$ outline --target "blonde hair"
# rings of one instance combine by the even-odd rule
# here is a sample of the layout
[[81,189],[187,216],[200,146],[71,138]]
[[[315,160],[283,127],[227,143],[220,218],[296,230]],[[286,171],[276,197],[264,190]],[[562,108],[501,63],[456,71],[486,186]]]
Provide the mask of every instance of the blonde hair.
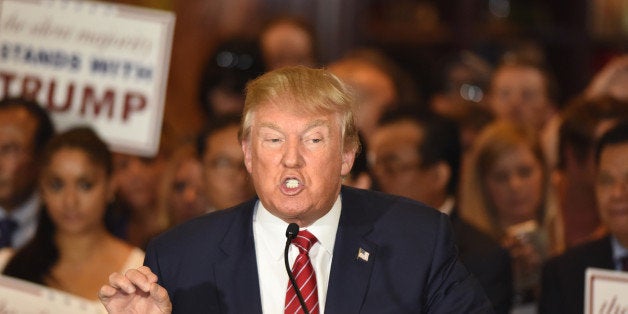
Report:
[[497,121],[486,126],[476,139],[469,157],[465,162],[461,179],[460,202],[460,213],[463,218],[499,241],[505,236],[505,231],[498,221],[497,212],[489,198],[485,185],[485,178],[490,169],[504,153],[522,144],[526,145],[533,153],[542,168],[543,176],[543,189],[544,193],[536,219],[537,223],[546,231],[549,241],[551,251],[562,251],[562,244],[560,228],[558,223],[557,206],[550,180],[550,171],[544,161],[544,154],[537,138],[531,130],[525,128],[506,121]]
[[309,114],[320,114],[337,113],[340,118],[343,139],[344,151],[354,150],[359,151],[360,145],[355,118],[355,105],[353,97],[342,81],[328,71],[321,69],[314,69],[301,66],[283,68],[269,72],[252,81],[247,85],[245,102],[241,127],[239,137],[240,141],[247,139],[250,135],[251,128],[256,110],[261,106],[271,103],[277,104],[276,99],[288,99],[293,101],[281,102],[285,109],[291,112]]

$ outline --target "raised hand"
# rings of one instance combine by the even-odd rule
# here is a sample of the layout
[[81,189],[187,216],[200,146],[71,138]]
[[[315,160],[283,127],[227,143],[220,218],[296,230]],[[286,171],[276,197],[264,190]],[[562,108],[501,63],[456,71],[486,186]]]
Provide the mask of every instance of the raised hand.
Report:
[[157,284],[157,277],[147,266],[142,266],[136,269],[130,269],[123,274],[119,273],[114,273],[110,275],[108,284],[102,286],[99,292],[99,298],[109,313],[113,314],[124,313],[172,313],[172,306],[167,291],[161,286]]

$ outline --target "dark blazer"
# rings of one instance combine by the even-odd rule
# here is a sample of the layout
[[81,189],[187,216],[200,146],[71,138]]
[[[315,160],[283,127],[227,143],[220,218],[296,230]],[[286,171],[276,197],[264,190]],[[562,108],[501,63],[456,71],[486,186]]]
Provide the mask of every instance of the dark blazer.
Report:
[[[417,202],[376,192],[342,187],[342,209],[334,249],[325,309],[325,313],[492,313],[492,308],[478,283],[458,261],[449,221],[446,215]],[[152,241],[147,248],[145,264],[157,274],[160,283],[168,292],[176,313],[261,313],[261,303],[252,227],[253,210],[256,200],[252,200],[233,208],[206,215],[174,228]],[[370,253],[368,261],[356,258],[360,248]]]
[[505,314],[510,313],[514,294],[511,262],[511,258],[508,250],[502,247],[491,237],[459,217],[455,207],[450,216],[455,238],[455,242],[458,246],[460,259],[472,274],[476,277],[495,309],[495,313],[501,313]]
[[593,267],[607,269],[616,269],[612,257],[612,251],[610,235],[601,239],[586,243],[568,250],[561,255],[551,259],[546,262],[543,268],[542,279],[542,288],[539,306],[539,313],[584,313],[585,272],[587,267]]

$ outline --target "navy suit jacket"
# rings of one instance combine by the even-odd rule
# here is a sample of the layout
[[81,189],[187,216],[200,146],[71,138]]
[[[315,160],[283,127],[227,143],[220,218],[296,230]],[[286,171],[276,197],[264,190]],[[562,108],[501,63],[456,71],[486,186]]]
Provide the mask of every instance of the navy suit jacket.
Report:
[[511,313],[513,295],[514,294],[511,262],[511,257],[508,251],[501,246],[489,236],[461,218],[459,216],[455,207],[450,215],[455,241],[459,251],[459,258],[471,273],[475,276],[493,305],[496,313],[503,314]]
[[[448,216],[415,201],[371,191],[342,187],[342,209],[334,248],[325,308],[325,313],[492,313],[492,308],[478,283],[458,260]],[[147,248],[145,262],[159,278],[159,283],[168,291],[175,313],[261,313],[261,302],[252,226],[255,199],[230,209],[206,215],[183,224],[154,239]],[[360,248],[370,253],[368,261],[356,258]],[[283,243],[286,239],[276,239]]]
[[585,280],[585,272],[587,267],[593,267],[607,269],[616,269],[612,257],[612,249],[610,235],[601,239],[586,243],[573,248],[567,251],[561,255],[547,261],[543,267],[542,280],[541,296],[539,304],[539,313],[584,313]]

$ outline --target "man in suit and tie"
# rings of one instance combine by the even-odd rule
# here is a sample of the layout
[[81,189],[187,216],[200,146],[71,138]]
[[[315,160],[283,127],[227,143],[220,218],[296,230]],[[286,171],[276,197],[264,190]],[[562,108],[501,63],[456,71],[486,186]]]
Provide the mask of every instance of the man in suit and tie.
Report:
[[[349,173],[359,144],[354,115],[354,103],[343,83],[327,71],[302,67],[289,67],[269,72],[248,84],[240,138],[247,170],[251,176],[258,198],[229,209],[200,217],[175,228],[153,240],[147,249],[145,267],[110,275],[110,282],[101,288],[99,297],[110,313],[136,312],[223,313],[282,313],[289,308],[292,313],[451,313],[492,313],[491,306],[479,285],[458,261],[452,233],[447,216],[412,200],[365,190],[342,187],[342,177]],[[303,303],[298,299],[284,266],[284,246],[287,228],[293,222],[301,228],[288,251],[287,258],[292,266],[296,285],[302,291]]]
[[628,121],[623,120],[606,132],[599,141],[595,153],[596,168],[595,191],[600,217],[603,223],[611,233],[600,239],[591,241],[572,248],[561,255],[547,261],[543,270],[541,297],[539,307],[539,313],[584,313],[585,274],[586,269],[590,267],[628,271],[628,161]]
[[461,149],[459,129],[454,121],[434,114],[419,114],[398,109],[385,115],[373,133],[368,151],[368,156],[377,187],[384,192],[410,198],[422,202],[439,210],[450,217],[460,258],[468,269],[480,282],[497,313],[509,313],[512,305],[513,291],[510,254],[490,237],[462,219],[457,213],[456,198],[460,165]]
[[38,158],[46,143],[54,134],[54,127],[46,110],[35,101],[14,97],[8,97],[0,100],[0,248],[5,247],[19,249],[29,241],[35,233],[40,204],[36,182],[38,174]]

